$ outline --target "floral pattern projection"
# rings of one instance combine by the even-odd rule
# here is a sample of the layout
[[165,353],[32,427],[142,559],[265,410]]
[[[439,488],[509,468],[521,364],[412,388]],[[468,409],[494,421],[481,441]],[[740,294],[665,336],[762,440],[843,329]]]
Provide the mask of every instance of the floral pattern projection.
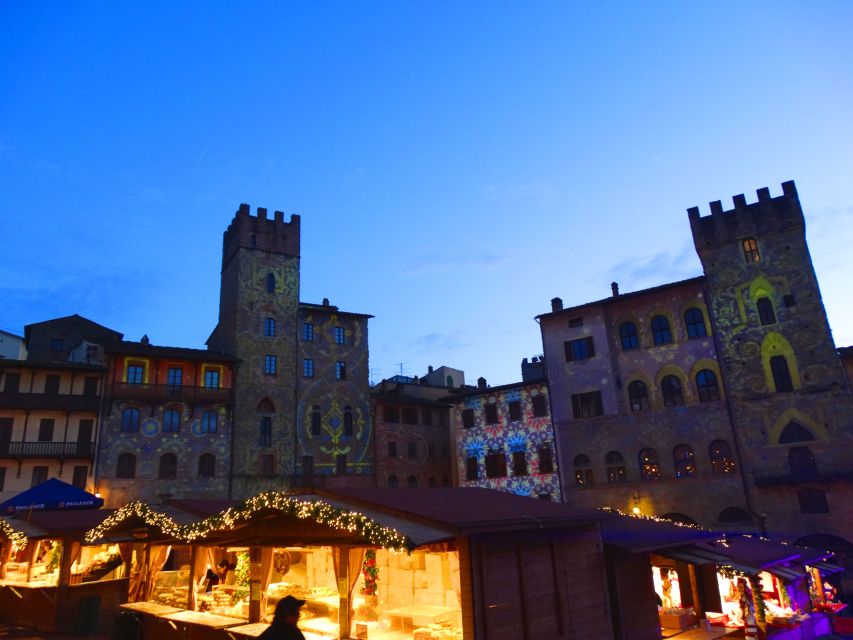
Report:
[[[483,487],[534,497],[549,495],[552,500],[561,501],[561,494],[554,440],[554,432],[550,416],[547,385],[540,383],[514,385],[503,389],[490,389],[461,400],[457,406],[455,422],[459,476],[459,485]],[[506,470],[504,475],[489,477],[486,461],[487,454],[503,454],[506,464],[497,466]],[[477,480],[467,480],[466,472],[469,458],[476,458],[478,467]],[[495,403],[497,410],[497,424],[486,424],[486,405]],[[520,402],[521,411],[520,420],[510,420],[510,402]],[[515,463],[518,453],[523,453],[526,464],[526,474],[516,472]],[[535,415],[533,400],[534,396],[543,396],[544,415]],[[466,428],[463,420],[463,410],[473,410],[474,425]],[[552,471],[541,472],[542,451],[548,451],[547,458],[552,467]]]

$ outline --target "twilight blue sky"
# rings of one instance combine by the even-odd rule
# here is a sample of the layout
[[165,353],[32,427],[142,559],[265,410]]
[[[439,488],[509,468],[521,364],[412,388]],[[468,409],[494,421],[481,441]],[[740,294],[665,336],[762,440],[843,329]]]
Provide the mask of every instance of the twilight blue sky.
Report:
[[685,209],[743,193],[751,203],[759,186],[781,194],[780,182],[795,178],[806,214],[810,247],[838,346],[853,344],[853,260],[853,2],[649,3],[459,2],[0,2],[0,328],[20,332],[25,324],[76,312],[138,339],[146,332],[154,344],[202,346],[217,318],[221,235],[241,201],[302,215],[302,300],[318,303],[324,296],[346,310],[370,313],[371,374],[374,381],[398,372],[420,376],[429,364],[455,366],[497,384],[518,380],[520,358],[542,352],[535,315],[548,310],[550,297],[561,296],[568,306],[607,296],[615,278],[624,292],[700,274]]

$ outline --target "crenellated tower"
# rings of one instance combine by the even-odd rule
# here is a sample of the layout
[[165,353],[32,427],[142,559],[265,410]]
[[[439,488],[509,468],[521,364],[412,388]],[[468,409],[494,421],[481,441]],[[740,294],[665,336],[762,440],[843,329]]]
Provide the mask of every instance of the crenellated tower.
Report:
[[257,215],[251,215],[249,206],[242,203],[224,234],[221,279],[219,323],[208,341],[209,348],[226,352],[238,358],[233,423],[234,438],[232,448],[232,495],[239,498],[262,490],[287,486],[294,471],[295,447],[297,338],[298,334],[300,263],[300,217],[293,214],[286,223],[282,212],[276,211],[270,220],[266,208],[257,208]]
[[809,532],[843,530],[852,524],[848,475],[852,465],[853,403],[835,347],[806,240],[804,216],[793,180],[782,184],[783,194],[772,198],[768,188],[758,189],[756,202],[748,204],[744,195],[733,196],[733,209],[724,210],[721,201],[710,202],[711,215],[701,216],[698,207],[687,210],[695,246],[703,266],[708,306],[725,385],[728,408],[736,435],[746,485],[756,517],[766,513],[768,529],[795,535]]

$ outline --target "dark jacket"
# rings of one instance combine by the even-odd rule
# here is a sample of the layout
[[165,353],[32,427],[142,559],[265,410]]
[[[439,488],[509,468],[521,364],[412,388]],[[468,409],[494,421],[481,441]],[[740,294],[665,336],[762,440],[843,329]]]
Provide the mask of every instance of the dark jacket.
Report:
[[280,622],[275,622],[258,637],[258,640],[305,640],[304,635],[296,626]]

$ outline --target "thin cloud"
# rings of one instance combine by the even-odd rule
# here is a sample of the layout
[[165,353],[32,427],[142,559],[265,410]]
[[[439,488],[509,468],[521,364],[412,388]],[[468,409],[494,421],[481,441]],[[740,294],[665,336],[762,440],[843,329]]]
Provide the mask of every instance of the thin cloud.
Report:
[[559,188],[544,180],[509,186],[488,185],[481,191],[485,197],[494,202],[521,207],[539,207],[556,204],[566,198],[565,192]]
[[665,251],[650,255],[631,258],[620,262],[606,272],[607,277],[614,281],[619,282],[625,292],[631,291],[701,275],[701,268],[692,245],[685,244],[677,251]]

